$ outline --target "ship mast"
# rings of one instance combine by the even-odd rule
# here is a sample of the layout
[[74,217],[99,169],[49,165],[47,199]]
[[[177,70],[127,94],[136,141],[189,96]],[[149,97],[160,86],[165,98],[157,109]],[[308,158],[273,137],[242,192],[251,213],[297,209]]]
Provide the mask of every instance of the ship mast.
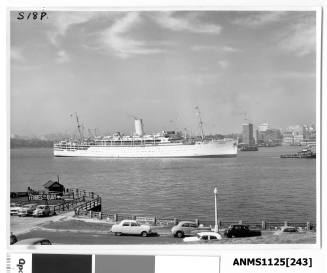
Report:
[[73,112],[75,113],[71,114],[71,116],[75,115],[75,119],[76,119],[77,126],[81,141],[83,141],[84,137],[83,139],[83,133],[81,128],[82,126],[79,121],[79,119],[77,113],[78,112]]
[[203,142],[204,139],[204,135],[203,124],[201,116],[201,114],[200,110],[198,106],[196,106],[195,109],[197,110],[197,114],[199,118],[199,124],[201,131],[201,138]]

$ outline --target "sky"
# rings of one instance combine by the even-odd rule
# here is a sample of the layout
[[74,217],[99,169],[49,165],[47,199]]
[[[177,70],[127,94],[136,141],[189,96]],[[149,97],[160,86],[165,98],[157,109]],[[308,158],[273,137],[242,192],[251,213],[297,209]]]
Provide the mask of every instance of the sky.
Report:
[[251,122],[256,125],[266,122],[273,128],[283,128],[297,124],[314,124],[316,115],[316,62],[316,21],[315,12],[311,11],[115,11],[50,11],[44,20],[17,20],[18,13],[12,10],[10,24],[10,112],[11,134],[26,135],[42,135],[52,133],[71,133],[77,126],[71,114],[76,112],[86,130],[97,128],[99,133],[108,134],[118,131],[128,134],[133,133],[134,117],[143,118],[145,133],[151,133],[166,130],[186,130],[194,134],[199,134],[198,117],[196,107],[200,108],[205,133],[236,133],[242,130],[241,123]]

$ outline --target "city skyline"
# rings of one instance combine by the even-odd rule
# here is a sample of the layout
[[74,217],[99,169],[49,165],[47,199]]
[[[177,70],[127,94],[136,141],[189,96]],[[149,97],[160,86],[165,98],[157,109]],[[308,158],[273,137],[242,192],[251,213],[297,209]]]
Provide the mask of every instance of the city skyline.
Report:
[[200,107],[206,133],[224,133],[241,132],[241,124],[247,120],[255,124],[269,122],[276,128],[285,128],[293,124],[316,123],[315,20],[315,11],[240,12],[236,11],[122,12],[60,12],[48,12],[48,19],[42,23],[28,22],[24,24],[15,18],[17,13],[11,12],[11,133],[21,135],[43,135],[74,130],[75,123],[69,115],[74,112],[78,113],[86,128],[99,128],[103,132],[119,131],[129,133],[133,130],[133,115],[144,119],[146,133],[170,129],[187,129],[198,133],[198,118],[195,110],[196,106]]
[[[286,132],[302,130],[306,129],[311,130],[316,130],[316,126],[313,122],[313,124],[300,123],[302,124],[293,124],[283,128],[274,126],[266,122],[259,124],[255,124],[248,122],[249,123],[244,123],[240,125],[239,131],[232,132],[228,132],[220,135],[237,135],[241,136],[244,131],[244,125],[253,124],[253,132],[265,132],[271,130],[278,130],[282,133]],[[52,139],[56,136],[61,136],[61,137],[70,135],[68,137],[78,138],[79,134],[77,126],[76,126],[69,131],[61,132],[54,132],[43,134],[20,135],[13,132],[10,137],[12,138],[33,139],[33,138],[40,139]],[[110,132],[103,134],[101,128],[92,128],[92,129],[81,126],[81,129],[85,138],[91,136],[110,135]],[[200,136],[200,132],[192,132],[187,130],[187,128],[182,129],[174,131],[184,134],[187,133],[187,135],[192,136]],[[205,132],[205,135],[219,135],[219,132]],[[260,129],[262,126],[268,127],[265,129]],[[130,134],[135,134],[135,129],[134,131]],[[119,132],[122,133],[124,136],[124,132]],[[114,134],[118,132],[112,132]]]

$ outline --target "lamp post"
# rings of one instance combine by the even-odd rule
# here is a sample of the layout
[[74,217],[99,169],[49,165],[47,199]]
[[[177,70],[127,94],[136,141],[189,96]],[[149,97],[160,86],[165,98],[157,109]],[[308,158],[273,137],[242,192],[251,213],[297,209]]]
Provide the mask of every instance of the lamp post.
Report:
[[214,231],[217,232],[219,231],[218,223],[218,219],[217,204],[217,196],[218,192],[217,187],[214,188],[215,202],[215,226]]

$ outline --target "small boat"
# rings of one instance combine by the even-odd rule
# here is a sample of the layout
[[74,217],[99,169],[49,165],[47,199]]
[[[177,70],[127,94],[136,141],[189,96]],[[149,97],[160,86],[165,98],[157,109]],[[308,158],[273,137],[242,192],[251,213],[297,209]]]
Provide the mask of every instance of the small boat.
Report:
[[315,147],[309,146],[307,146],[307,147],[296,153],[290,154],[284,154],[280,155],[280,158],[313,158],[311,159],[316,158],[316,156]]

